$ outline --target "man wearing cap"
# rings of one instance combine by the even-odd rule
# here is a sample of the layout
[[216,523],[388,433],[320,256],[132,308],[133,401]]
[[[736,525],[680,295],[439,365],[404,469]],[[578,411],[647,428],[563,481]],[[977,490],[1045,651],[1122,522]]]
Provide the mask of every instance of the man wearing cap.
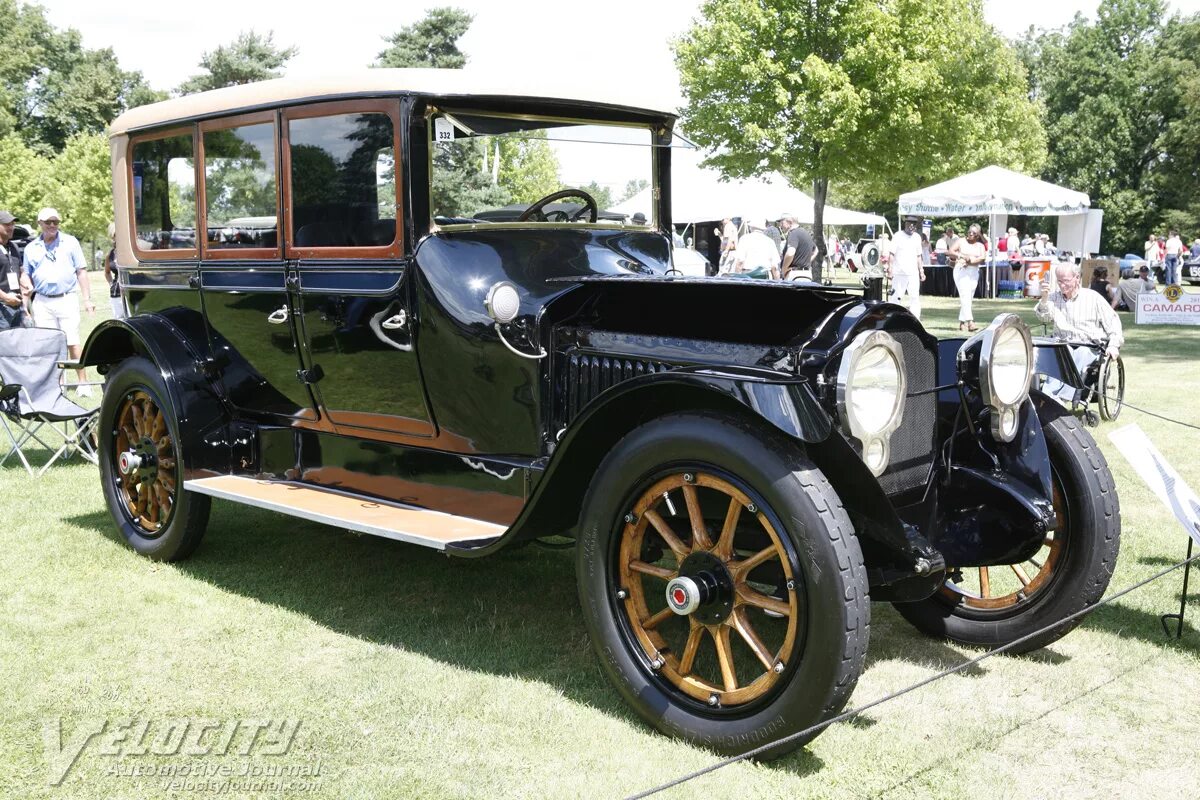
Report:
[[1151,277],[1148,265],[1144,265],[1139,268],[1138,276],[1122,279],[1118,284],[1118,290],[1112,300],[1112,309],[1120,311],[1135,311],[1138,293],[1154,293],[1156,289],[1156,281]]
[[4,210],[0,212],[0,330],[21,327],[26,323],[26,312],[20,286],[21,266],[21,255],[12,240],[16,218],[10,211]]
[[910,295],[909,309],[916,318],[920,319],[920,283],[924,279],[922,237],[917,231],[918,218],[907,215],[904,219],[904,229],[894,236],[892,259],[887,269],[887,274],[891,281],[891,294],[896,303],[906,293]]
[[[36,327],[58,328],[66,334],[69,357],[77,361],[81,355],[79,303],[75,293],[82,293],[86,310],[90,313],[95,310],[86,276],[86,264],[81,247],[74,237],[59,231],[61,217],[56,209],[48,207],[39,211],[38,218],[41,234],[26,246],[21,279],[21,288],[34,294],[31,310]],[[76,392],[82,396],[91,396],[91,386],[81,385]],[[82,368],[77,373],[81,384],[87,379]]]

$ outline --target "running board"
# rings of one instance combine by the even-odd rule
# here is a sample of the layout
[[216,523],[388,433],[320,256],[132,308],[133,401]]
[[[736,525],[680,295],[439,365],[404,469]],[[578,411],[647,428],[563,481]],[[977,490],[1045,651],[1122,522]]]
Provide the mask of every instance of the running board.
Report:
[[185,490],[233,501],[325,524],[445,551],[449,545],[459,549],[483,546],[499,538],[508,528],[490,522],[397,504],[297,482],[260,480],[237,476],[217,476],[184,481]]

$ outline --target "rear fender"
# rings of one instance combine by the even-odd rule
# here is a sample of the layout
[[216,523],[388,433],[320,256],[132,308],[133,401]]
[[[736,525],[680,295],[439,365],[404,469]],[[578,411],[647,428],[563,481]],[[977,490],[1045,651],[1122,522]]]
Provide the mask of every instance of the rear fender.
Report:
[[185,456],[185,474],[199,468],[228,472],[230,445],[227,433],[230,414],[217,389],[206,373],[208,362],[190,337],[173,322],[157,314],[140,314],[130,318],[109,320],[100,324],[87,339],[80,360],[83,365],[96,367],[103,374],[129,357],[142,356],[151,361],[163,377],[171,409],[177,422]]

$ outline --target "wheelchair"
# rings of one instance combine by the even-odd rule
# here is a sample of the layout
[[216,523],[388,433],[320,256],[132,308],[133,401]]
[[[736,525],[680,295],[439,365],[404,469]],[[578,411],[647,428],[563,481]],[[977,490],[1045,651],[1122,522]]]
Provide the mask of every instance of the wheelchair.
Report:
[[1096,404],[1100,420],[1113,421],[1117,419],[1122,409],[1125,389],[1125,370],[1120,354],[1115,359],[1107,356],[1107,345],[1091,345],[1097,356],[1083,373],[1084,388],[1080,390],[1076,403],[1077,408],[1082,409],[1085,419],[1091,427],[1099,424],[1090,408],[1092,403]]

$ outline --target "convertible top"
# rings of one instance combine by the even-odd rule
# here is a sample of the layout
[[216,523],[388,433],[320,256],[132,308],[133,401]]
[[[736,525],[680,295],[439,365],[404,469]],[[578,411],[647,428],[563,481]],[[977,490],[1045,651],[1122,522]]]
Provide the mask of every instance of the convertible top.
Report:
[[638,98],[636,89],[623,85],[594,90],[580,89],[577,81],[557,81],[544,75],[500,79],[493,73],[464,70],[423,69],[367,69],[352,73],[314,78],[284,78],[223,88],[172,99],[132,109],[119,116],[110,127],[110,137],[182,121],[252,109],[312,101],[408,94],[467,99],[533,99],[599,106],[673,118],[675,113],[646,97]]

